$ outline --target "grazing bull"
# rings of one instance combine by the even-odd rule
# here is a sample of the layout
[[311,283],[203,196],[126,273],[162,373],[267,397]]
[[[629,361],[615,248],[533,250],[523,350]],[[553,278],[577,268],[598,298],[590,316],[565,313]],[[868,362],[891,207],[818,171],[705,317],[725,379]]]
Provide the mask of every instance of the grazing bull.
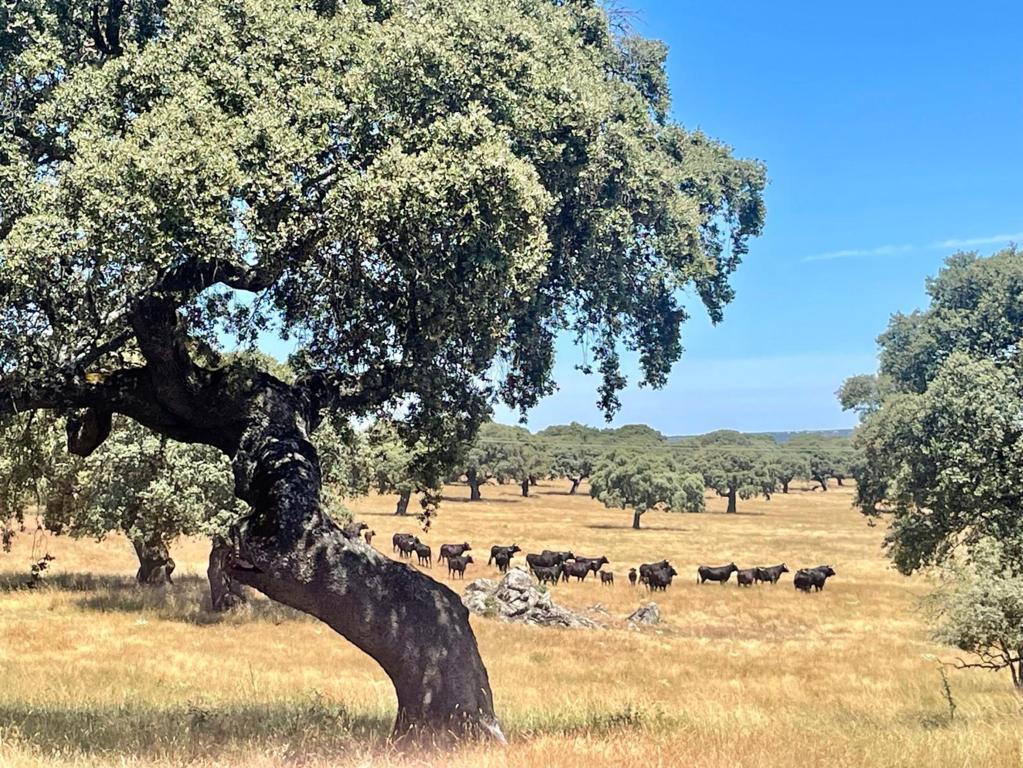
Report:
[[503,553],[507,555],[509,560],[515,555],[513,554],[520,552],[521,550],[518,546],[514,544],[510,546],[504,546],[496,545],[492,546],[489,559],[488,560],[488,565],[495,561],[498,555]]
[[420,566],[425,565],[432,568],[432,549],[428,545],[418,542],[415,545],[414,550],[418,558],[418,562]]
[[372,547],[372,541],[376,534],[375,530],[367,530],[364,534],[364,538],[367,545]]
[[547,556],[554,557],[556,561],[563,563],[577,558],[571,551],[561,551],[543,550],[542,555]]
[[738,568],[734,562],[724,566],[716,567],[700,566],[698,569],[698,583],[702,584],[708,581],[714,581],[723,584],[729,581],[731,573],[738,571]]
[[671,585],[673,577],[677,575],[677,571],[669,565],[663,568],[655,569],[649,572],[646,584],[651,591],[666,591],[666,588]]
[[601,567],[606,564],[610,564],[606,556],[602,556],[599,558],[574,557],[576,563],[585,564],[595,573],[599,572]]
[[639,582],[647,585],[649,580],[650,573],[656,570],[666,569],[671,567],[667,559],[653,563],[644,563],[639,566]]
[[447,559],[449,577],[453,577],[457,573],[459,578],[464,579],[465,570],[468,564],[473,563],[473,558],[467,554],[463,556],[449,556]]
[[507,573],[510,567],[511,557],[507,552],[499,552],[494,559],[500,573]]
[[612,572],[598,571],[600,576],[602,585],[610,586],[614,586],[614,575]]
[[443,561],[455,557],[461,556],[466,552],[471,551],[471,547],[468,542],[461,544],[445,544],[440,547],[439,554],[439,559]]
[[638,576],[636,568],[631,568],[628,575],[629,582],[632,587],[636,586],[638,580]]
[[537,566],[532,570],[541,584],[548,583],[555,585],[559,582],[563,566],[559,563],[549,567]]
[[805,569],[801,569],[797,571],[794,577],[794,585],[797,590],[808,592],[812,589],[819,592],[823,591],[827,578],[837,575],[832,567],[827,565],[823,565],[815,568]]
[[783,573],[788,573],[789,570],[784,563],[778,565],[767,567],[758,567],[754,568],[755,574],[755,578],[757,582],[769,582],[776,585]]
[[563,566],[562,574],[565,581],[568,581],[568,577],[574,577],[579,581],[585,581],[586,576],[592,572],[591,568],[587,563],[571,562],[565,562]]
[[415,535],[406,533],[395,533],[392,538],[392,546],[394,552],[400,552],[400,544],[403,542],[410,542],[418,539]]
[[753,586],[755,582],[755,568],[750,568],[736,571],[738,587],[745,587]]
[[355,541],[360,538],[363,530],[368,530],[369,526],[362,522],[350,522],[343,527],[342,531],[344,536]]
[[562,553],[546,550],[540,554],[526,554],[526,563],[533,572],[538,567],[550,568],[555,565],[563,564],[566,560],[573,559],[572,553]]
[[415,553],[417,547],[422,543],[418,538],[413,536],[411,539],[402,539],[398,544],[399,555],[404,558],[411,558],[412,554]]

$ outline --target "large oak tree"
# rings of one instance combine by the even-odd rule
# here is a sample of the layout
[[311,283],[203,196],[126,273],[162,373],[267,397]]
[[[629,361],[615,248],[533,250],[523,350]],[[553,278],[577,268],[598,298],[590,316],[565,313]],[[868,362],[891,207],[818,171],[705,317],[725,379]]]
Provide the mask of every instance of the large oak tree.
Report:
[[[458,594],[346,535],[320,504],[321,467],[310,437],[327,412],[351,418],[398,411],[404,438],[433,446],[419,468],[427,479],[450,463],[498,398],[524,410],[552,390],[553,341],[560,332],[589,340],[603,409],[613,412],[624,380],[619,363],[622,346],[637,352],[645,384],[661,385],[681,353],[682,289],[691,287],[715,322],[732,296],[729,278],[762,226],[764,173],[760,164],[734,159],[727,147],[668,120],[663,46],[614,34],[602,9],[593,0],[342,0],[145,2],[24,0],[6,7],[0,55],[0,415],[47,408],[66,415],[69,450],[88,455],[108,436],[113,414],[122,414],[172,440],[214,446],[231,460],[236,495],[252,508],[226,541],[225,561],[234,579],[321,619],[380,663],[398,691],[397,734],[500,735],[487,674]],[[293,383],[218,351],[225,335],[249,341],[270,327],[298,343]]]
[[938,638],[975,655],[960,664],[991,669],[1009,668],[1017,690],[1023,690],[1023,397],[1023,254],[1012,247],[984,259],[970,253],[951,256],[937,276],[927,281],[929,307],[911,314],[896,314],[880,338],[880,396],[875,407],[863,410],[863,420],[855,439],[863,455],[857,481],[857,503],[868,516],[891,516],[885,544],[895,565],[903,574],[938,567],[946,577],[933,600]]

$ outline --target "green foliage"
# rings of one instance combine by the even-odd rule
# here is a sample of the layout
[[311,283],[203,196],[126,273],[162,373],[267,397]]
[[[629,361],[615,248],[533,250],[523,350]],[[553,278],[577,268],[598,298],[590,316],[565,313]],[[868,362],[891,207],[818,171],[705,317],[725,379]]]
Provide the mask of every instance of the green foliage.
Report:
[[373,466],[363,438],[359,436],[347,421],[336,415],[323,420],[311,437],[319,458],[322,487],[321,503],[336,521],[343,522],[351,518],[351,514],[344,504],[344,500],[365,495],[368,491],[373,473]]
[[929,309],[907,316],[895,315],[887,332],[880,337],[882,372],[891,378],[892,388],[879,409],[866,417],[856,437],[863,456],[857,503],[867,515],[890,511],[894,519],[887,540],[890,553],[899,569],[906,572],[949,560],[959,551],[968,556],[977,543],[992,539],[1003,542],[1009,558],[1023,563],[1023,522],[1018,512],[1023,506],[1023,421],[1023,382],[1018,340],[1023,337],[1023,258],[1011,248],[986,259],[961,254],[950,258],[938,276],[928,281]]
[[785,446],[781,446],[769,455],[768,462],[773,476],[784,492],[788,493],[788,486],[795,479],[801,477],[808,477],[810,472],[810,463],[807,457],[797,451]]
[[972,655],[970,659],[960,661],[958,666],[983,668],[993,670],[1010,669],[1014,685],[1023,689],[1023,580],[1018,569],[1019,561],[1007,562],[1004,548],[994,541],[986,540],[974,549],[972,563],[949,563],[944,567],[942,588],[930,597],[927,604],[935,624],[934,638],[939,642],[956,647]]
[[785,444],[784,450],[792,454],[800,456],[806,463],[808,476],[820,484],[822,490],[827,490],[829,479],[836,478],[841,482],[844,478],[855,475],[860,462],[856,446],[852,440],[842,437],[831,437],[815,434],[801,434],[795,436]]
[[605,506],[632,510],[634,514],[634,527],[638,529],[640,517],[651,509],[684,512],[701,512],[704,508],[704,482],[699,475],[686,471],[667,455],[629,450],[615,450],[600,460],[590,479],[591,496],[602,502]]
[[[31,401],[66,385],[67,373],[102,373],[139,364],[130,311],[173,269],[224,264],[207,287],[180,307],[195,355],[213,368],[225,333],[251,343],[267,328],[302,341],[294,372],[317,368],[347,383],[353,374],[377,373],[379,401],[405,410],[406,428],[429,439],[442,465],[483,420],[494,395],[523,410],[552,390],[553,340],[561,331],[590,339],[604,411],[614,413],[625,380],[619,362],[622,347],[638,353],[644,383],[660,386],[681,354],[682,289],[692,289],[716,323],[734,294],[728,281],[763,226],[765,173],[760,163],[735,159],[727,146],[669,121],[663,45],[611,33],[604,11],[594,4],[543,0],[396,0],[387,4],[202,0],[186,3],[129,3],[108,28],[92,36],[92,5],[25,0],[6,10],[0,43],[0,381]],[[253,296],[237,297],[223,274],[258,275]],[[380,402],[347,405],[346,416],[372,416]]]
[[706,486],[715,490],[719,495],[729,497],[728,512],[736,512],[736,498],[749,499],[761,495],[769,498],[776,488],[776,474],[773,469],[770,454],[756,445],[722,444],[718,442],[702,450],[694,459],[694,465],[700,473]]
[[836,394],[843,409],[855,411],[861,419],[878,410],[885,395],[891,389],[891,384],[887,377],[868,374],[852,376],[845,380]]
[[547,451],[545,441],[532,435],[525,428],[489,422],[481,426],[475,441],[468,451],[460,473],[467,477],[472,488],[472,497],[476,499],[480,485],[493,478],[501,482],[513,481],[527,484],[532,480],[549,476],[553,470],[552,458]]
[[423,493],[422,505],[425,516],[433,513],[440,496],[440,484],[431,484],[426,481],[419,470],[422,454],[427,450],[420,441],[410,447],[401,437],[395,423],[389,420],[378,419],[366,433],[366,452],[374,487],[381,494],[397,494],[399,498],[396,514],[406,514],[409,500],[412,494]]
[[[13,479],[24,478],[21,497],[8,497],[5,518],[18,517],[28,503],[39,503],[44,526],[52,531],[78,537],[102,538],[110,531],[120,531],[135,542],[156,537],[168,541],[180,535],[211,534],[221,532],[246,511],[244,505],[234,497],[233,477],[226,457],[210,447],[173,442],[151,433],[127,419],[117,419],[111,434],[102,447],[86,459],[67,454],[63,442],[62,420],[39,411],[30,422],[36,442],[32,453],[8,454],[0,478],[9,486]],[[2,430],[0,440],[18,439],[23,423]]]

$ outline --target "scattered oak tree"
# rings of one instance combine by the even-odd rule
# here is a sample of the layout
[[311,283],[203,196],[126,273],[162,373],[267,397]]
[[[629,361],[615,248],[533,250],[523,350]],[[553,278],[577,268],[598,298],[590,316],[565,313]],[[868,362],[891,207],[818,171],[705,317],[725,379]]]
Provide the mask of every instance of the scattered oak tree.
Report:
[[551,459],[553,472],[558,476],[568,479],[571,483],[569,495],[576,494],[581,482],[590,477],[596,462],[609,448],[613,439],[603,431],[573,422],[572,424],[552,426],[540,431],[536,436],[544,442]]
[[[67,445],[74,455],[91,455],[107,438],[118,413],[173,441],[212,446],[232,463],[235,493],[251,510],[224,538],[224,562],[232,578],[324,621],[382,665],[397,690],[396,734],[448,739],[476,734],[501,738],[487,674],[462,602],[452,590],[348,536],[322,506],[320,458],[310,438],[328,412],[347,420],[400,412],[402,438],[430,446],[421,469],[437,478],[454,460],[498,399],[525,411],[553,389],[554,339],[560,332],[590,338],[602,409],[612,414],[625,381],[619,361],[623,343],[638,352],[644,383],[660,387],[681,354],[682,288],[691,287],[715,323],[733,294],[729,279],[763,224],[762,165],[733,158],[727,147],[668,120],[663,47],[613,33],[604,10],[591,0],[328,2],[65,3],[25,0],[10,7],[0,47],[0,417],[44,408],[67,414]],[[269,328],[300,341],[292,382],[219,352],[225,335],[247,343]]]
[[410,501],[413,494],[427,493],[429,498],[435,498],[440,492],[439,486],[426,487],[417,472],[418,452],[423,450],[423,445],[409,446],[400,436],[392,421],[380,419],[371,426],[366,435],[367,454],[374,485],[379,494],[396,494],[398,497],[394,514],[398,516],[407,516]]
[[808,477],[818,483],[822,491],[827,491],[832,477],[841,486],[845,478],[852,476],[856,462],[856,451],[851,440],[844,437],[830,437],[818,434],[798,434],[785,444],[785,449],[803,458],[806,462]]
[[542,442],[530,434],[526,429],[519,427],[508,427],[504,429],[507,441],[500,449],[501,457],[496,467],[496,475],[499,480],[512,480],[518,483],[523,497],[529,497],[530,488],[539,478],[549,476],[553,470],[550,457],[545,450]]
[[768,455],[756,445],[720,445],[702,450],[694,459],[694,464],[702,476],[706,485],[728,500],[726,513],[737,513],[737,498],[750,499],[761,495],[769,499],[776,487],[776,478]]
[[[1018,344],[1023,335],[1023,257],[1013,248],[986,258],[964,253],[949,258],[940,273],[926,283],[931,305],[925,310],[893,317],[887,331],[879,337],[881,374],[892,383],[879,408],[865,416],[855,438],[863,459],[856,503],[869,516],[891,515],[886,547],[897,568],[905,574],[933,566],[951,566],[957,575],[941,603],[952,628],[944,636],[958,646],[981,652],[1004,628],[1020,622],[1015,595],[1023,568],[1023,422],[1023,365]],[[1006,664],[1018,656],[1016,639],[1009,638]],[[987,583],[994,590],[989,601],[980,594]],[[985,584],[975,583],[973,574],[984,574]],[[976,623],[976,636],[967,631],[969,623]]]
[[790,484],[794,479],[809,476],[809,462],[805,457],[794,451],[781,447],[769,457],[769,463],[775,479],[782,492],[788,494]]
[[603,458],[593,472],[590,483],[591,495],[608,507],[633,510],[633,529],[639,530],[642,516],[652,509],[681,512],[702,512],[705,504],[703,479],[697,474],[686,472],[667,456],[620,449]]

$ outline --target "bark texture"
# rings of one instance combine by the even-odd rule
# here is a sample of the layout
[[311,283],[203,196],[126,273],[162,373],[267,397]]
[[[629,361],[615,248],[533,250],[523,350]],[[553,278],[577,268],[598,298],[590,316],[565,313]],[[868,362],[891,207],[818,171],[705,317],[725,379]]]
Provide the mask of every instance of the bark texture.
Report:
[[212,610],[218,612],[226,612],[247,602],[242,586],[227,573],[231,563],[232,553],[225,539],[218,537],[214,541],[210,555],[207,573],[210,589]]
[[477,474],[474,470],[470,470],[467,474],[467,480],[470,490],[470,501],[480,501],[482,497],[481,496],[480,487],[481,483]]
[[408,508],[410,501],[411,491],[403,491],[399,496],[396,506],[395,515],[398,516],[406,516],[408,513]]
[[171,576],[175,568],[175,562],[171,557],[166,543],[157,535],[152,535],[143,539],[139,538],[132,541],[140,566],[135,577],[139,584],[147,586],[157,586],[173,584]]
[[391,561],[357,539],[350,539],[321,509],[319,465],[296,405],[287,393],[269,390],[254,398],[251,417],[233,461],[238,496],[250,504],[254,512],[237,527],[234,538],[235,555],[231,576],[281,602],[318,617],[378,662],[392,680],[398,696],[397,737],[428,735],[433,740],[479,735],[503,739],[495,716],[489,682],[465,608],[457,594],[405,564]]

